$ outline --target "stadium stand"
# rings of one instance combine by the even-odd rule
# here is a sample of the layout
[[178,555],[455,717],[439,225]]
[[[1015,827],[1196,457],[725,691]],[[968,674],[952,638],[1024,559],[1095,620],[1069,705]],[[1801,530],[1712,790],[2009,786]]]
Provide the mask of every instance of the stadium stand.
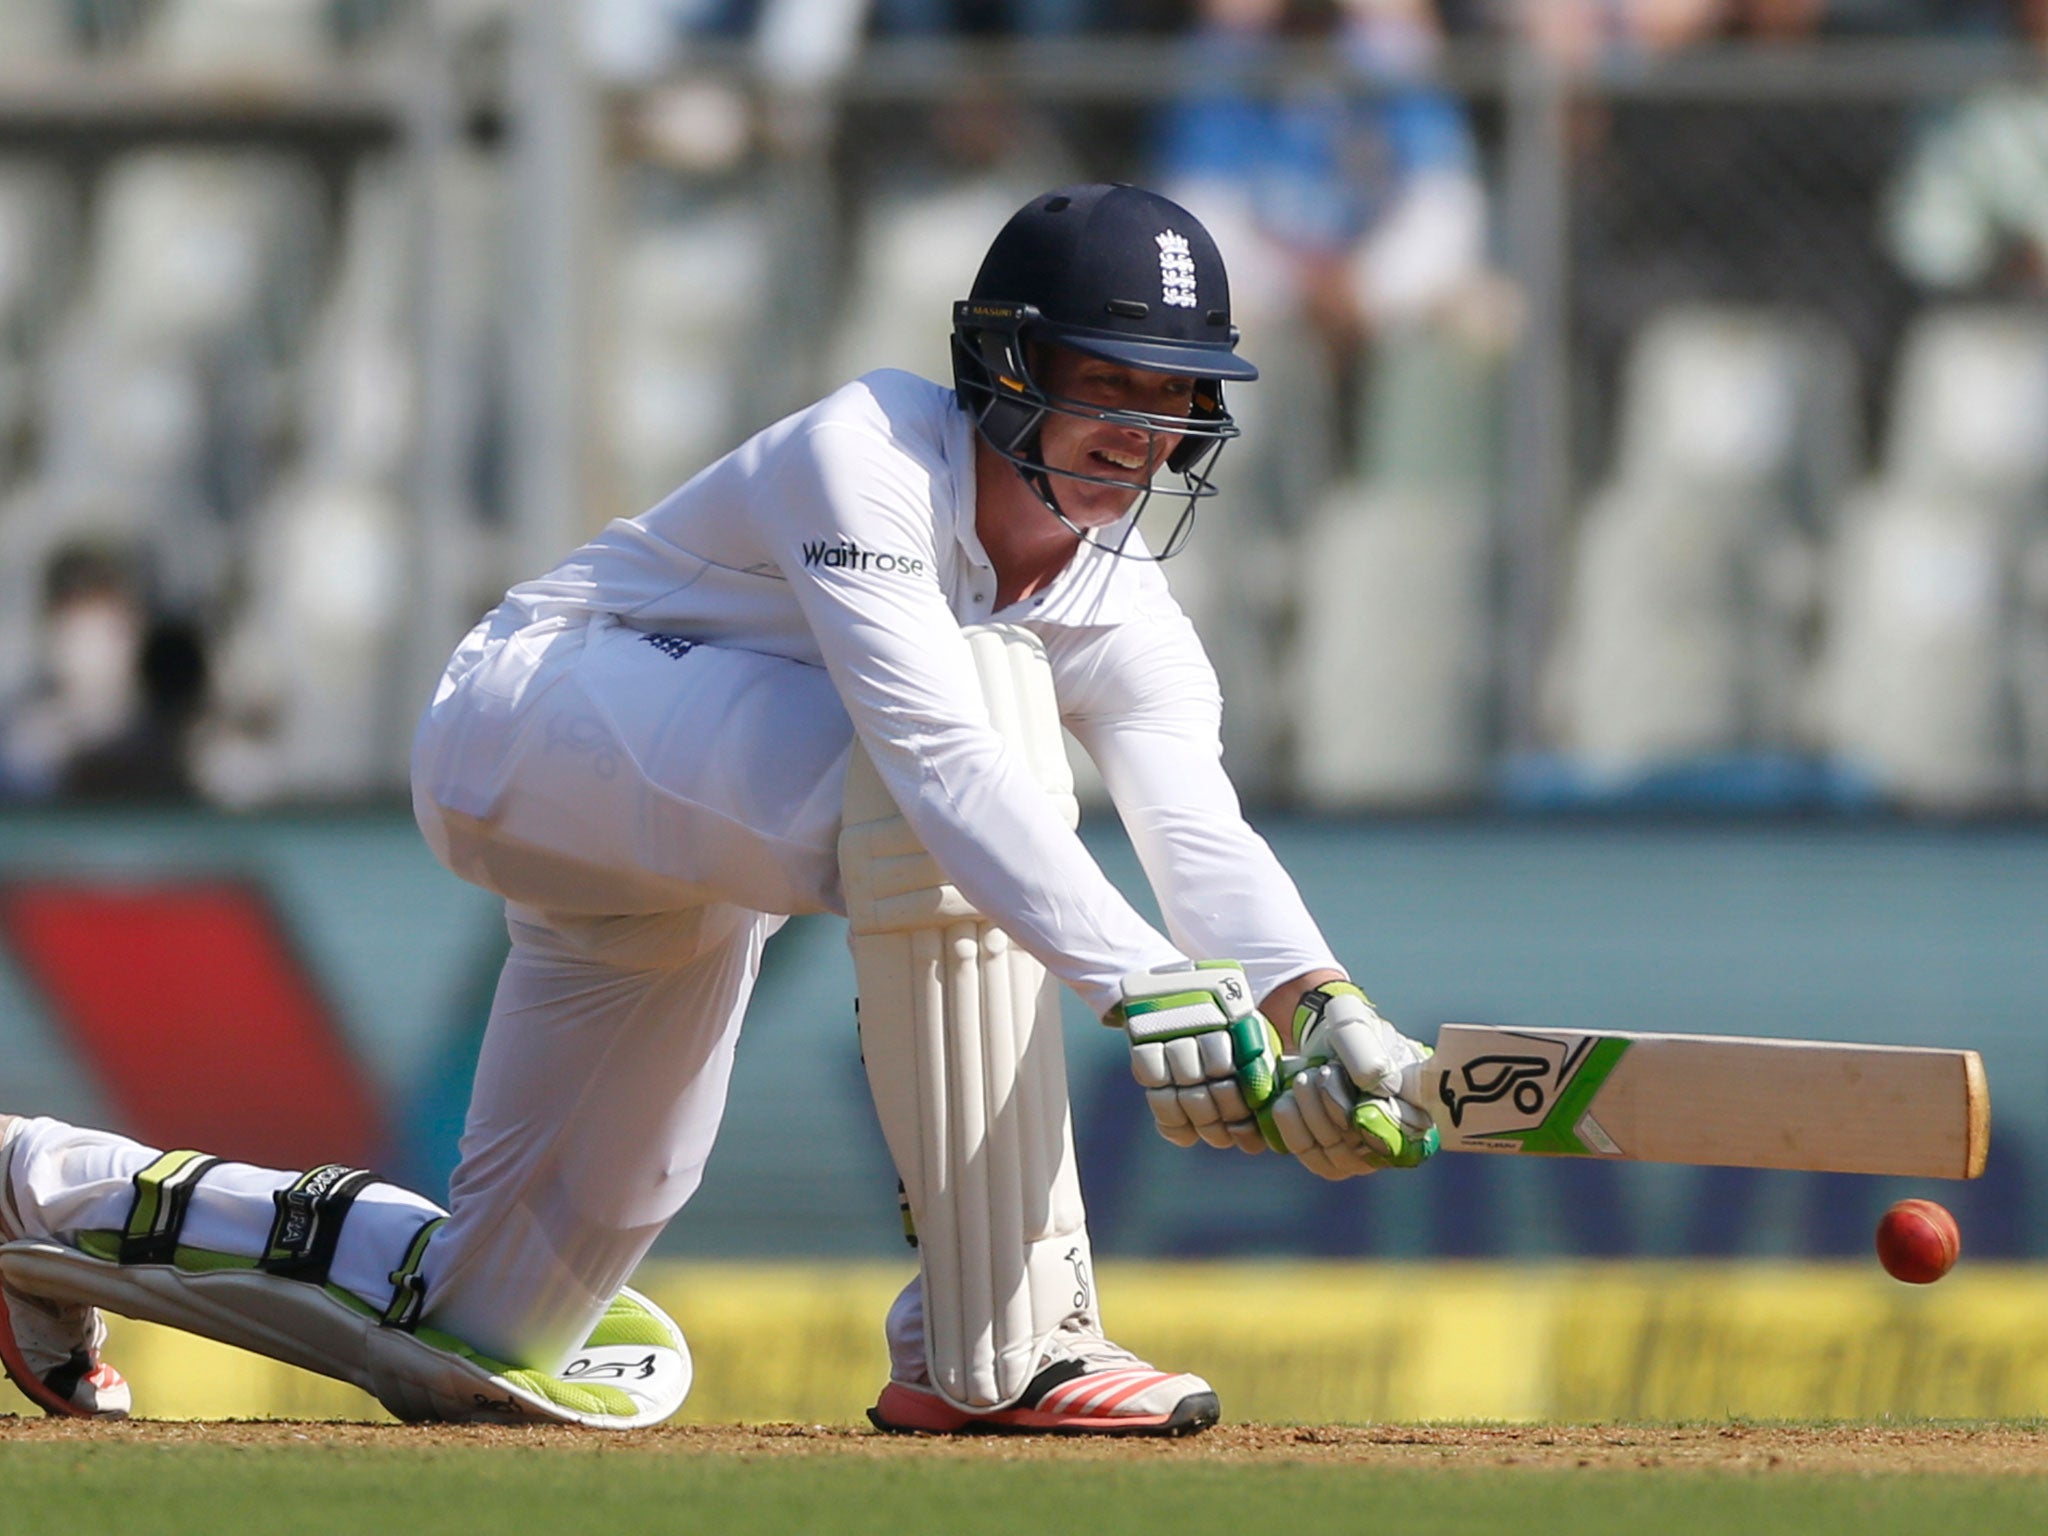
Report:
[[2012,804],[2020,788],[2020,707],[2013,676],[2022,653],[2020,570],[2030,540],[2037,541],[2048,478],[2048,317],[2031,308],[1946,305],[1918,319],[1905,345],[1895,386],[1889,448],[1881,473],[1845,504],[1828,575],[1826,643],[1815,702],[1829,750],[1871,773],[1885,792],[1906,806],[1939,811],[1981,810]]
[[171,71],[269,76],[320,66],[334,52],[335,40],[327,20],[332,7],[324,0],[160,0],[145,21],[138,38],[137,53],[143,60]]
[[1796,748],[1805,660],[1802,639],[1810,597],[1813,540],[1854,455],[1853,368],[1845,343],[1817,319],[1766,309],[1686,305],[1663,313],[1639,335],[1626,368],[1614,466],[1585,505],[1573,540],[1569,586],[1545,685],[1556,741],[1596,783],[1616,784],[1657,769],[1704,758]]
[[763,210],[748,200],[710,197],[677,210],[642,214],[621,235],[610,319],[614,337],[609,387],[614,404],[608,415],[620,515],[632,515],[654,504],[727,448],[737,427],[734,406],[743,347],[761,317],[771,265],[768,225]]
[[1489,716],[1495,627],[1493,596],[1492,424],[1497,413],[1495,357],[1448,334],[1411,331],[1375,348],[1363,435],[1365,476],[1335,485],[1300,531],[1297,624],[1293,658],[1294,716],[1308,740],[1297,740],[1293,779],[1304,801],[1319,809],[1441,804],[1481,791],[1493,745]]
[[75,55],[78,39],[70,20],[71,7],[62,0],[11,0],[0,8],[0,74],[11,73],[29,66],[60,61]]
[[334,278],[315,318],[296,386],[300,452],[252,514],[241,552],[244,600],[222,645],[216,694],[224,725],[207,744],[200,771],[213,798],[231,804],[361,793],[383,783],[397,754],[389,723],[399,715],[391,698],[399,612],[406,599],[410,518],[402,493],[417,389],[406,339],[411,291],[403,280],[408,234],[403,186],[393,165],[373,160],[363,163],[352,179]]

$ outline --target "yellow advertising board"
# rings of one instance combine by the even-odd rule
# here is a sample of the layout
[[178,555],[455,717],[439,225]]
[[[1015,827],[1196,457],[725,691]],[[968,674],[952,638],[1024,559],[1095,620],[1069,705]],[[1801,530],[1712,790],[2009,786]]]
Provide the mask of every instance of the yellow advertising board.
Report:
[[[1289,1264],[1104,1264],[1100,1280],[1110,1334],[1160,1364],[1197,1371],[1214,1382],[1230,1419],[1306,1423],[1466,1419],[1590,1421],[1748,1418],[2005,1417],[2048,1415],[2048,1266],[1968,1266],[1935,1287],[1911,1288],[1886,1279],[1873,1264]],[[682,1421],[857,1422],[887,1373],[880,1319],[908,1272],[902,1265],[658,1265],[643,1269],[638,1282],[685,1326],[697,1364],[697,1382]],[[116,1320],[108,1353],[132,1380],[138,1414],[155,1417],[383,1418],[375,1404],[354,1389],[167,1330]],[[0,1412],[29,1410],[0,1386]]]

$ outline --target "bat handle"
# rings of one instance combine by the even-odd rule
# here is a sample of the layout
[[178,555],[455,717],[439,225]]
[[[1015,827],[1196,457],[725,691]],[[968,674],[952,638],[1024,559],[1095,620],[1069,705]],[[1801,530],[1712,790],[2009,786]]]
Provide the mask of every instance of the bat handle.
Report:
[[1426,1080],[1432,1065],[1430,1059],[1412,1064],[1403,1069],[1398,1080],[1392,1087],[1393,1096],[1427,1112],[1431,1109],[1426,1094]]

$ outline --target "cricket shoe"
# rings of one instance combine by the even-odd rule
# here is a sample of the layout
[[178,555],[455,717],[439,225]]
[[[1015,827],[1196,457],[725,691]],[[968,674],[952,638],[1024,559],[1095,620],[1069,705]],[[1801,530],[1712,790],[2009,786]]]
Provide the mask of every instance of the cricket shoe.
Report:
[[128,1382],[100,1354],[107,1328],[97,1309],[82,1304],[49,1302],[0,1284],[0,1365],[17,1388],[48,1415],[108,1419],[126,1418],[132,1406]]
[[[126,1380],[99,1356],[107,1328],[97,1309],[86,1305],[43,1300],[0,1282],[0,1367],[29,1400],[49,1415],[111,1419],[128,1417],[132,1397]],[[8,1151],[26,1123],[17,1118],[0,1116],[0,1242],[20,1235],[7,1218],[12,1206],[7,1177]]]
[[1208,1383],[1193,1374],[1162,1372],[1097,1335],[1068,1331],[1055,1336],[1042,1366],[1014,1405],[975,1413],[954,1406],[926,1382],[889,1381],[868,1416],[877,1429],[893,1433],[1184,1436],[1215,1425],[1220,1413],[1217,1396]]

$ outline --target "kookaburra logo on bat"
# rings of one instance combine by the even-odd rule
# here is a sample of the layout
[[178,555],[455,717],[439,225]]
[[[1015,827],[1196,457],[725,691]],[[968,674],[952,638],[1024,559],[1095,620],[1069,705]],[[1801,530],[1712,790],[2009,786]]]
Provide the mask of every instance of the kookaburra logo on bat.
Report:
[[1461,1126],[1468,1106],[1490,1104],[1511,1096],[1516,1111],[1532,1118],[1539,1117],[1546,1103],[1546,1080],[1556,1067],[1551,1058],[1521,1055],[1487,1055],[1467,1061],[1457,1074],[1463,1084],[1454,1089],[1452,1071],[1440,1073],[1438,1097],[1449,1114],[1453,1127]]

